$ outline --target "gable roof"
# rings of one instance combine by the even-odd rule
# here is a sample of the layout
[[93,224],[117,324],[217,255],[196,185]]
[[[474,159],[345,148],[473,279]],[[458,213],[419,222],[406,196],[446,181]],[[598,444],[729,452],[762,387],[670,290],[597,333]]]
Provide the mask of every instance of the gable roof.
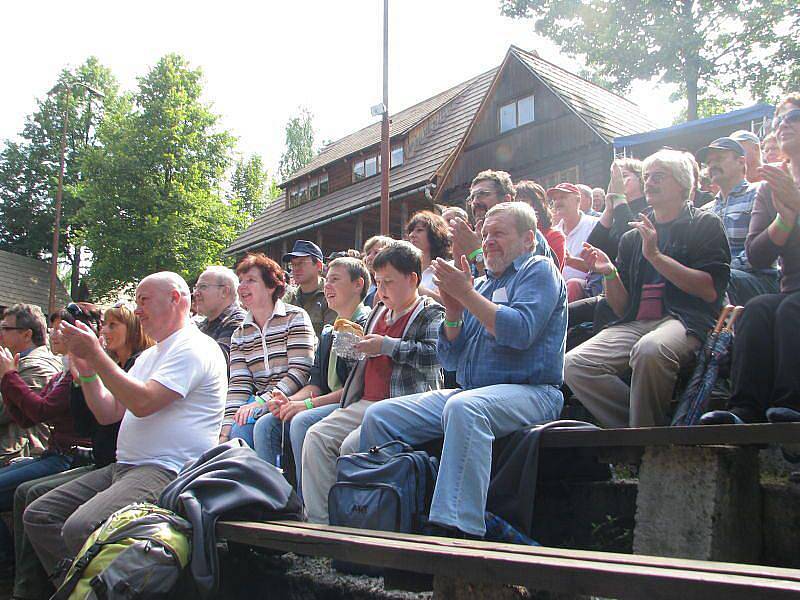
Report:
[[514,56],[537,78],[552,91],[580,118],[598,135],[610,143],[614,137],[634,134],[654,129],[657,125],[643,114],[638,106],[629,100],[611,92],[539,57],[536,53],[523,50],[512,45],[508,53]]
[[[540,81],[598,136],[607,143],[611,143],[616,136],[649,131],[656,125],[644,115],[636,104],[540,58],[536,52],[529,52],[511,45],[502,63],[495,71],[495,75],[484,97],[455,153],[460,154],[469,141],[470,135],[478,120],[483,109],[491,100],[490,96],[499,83],[504,71],[510,60],[517,59],[536,79]],[[450,161],[444,168],[434,200],[438,200],[446,187],[455,165],[455,161]]]
[[[449,95],[452,90],[459,90],[447,102],[441,103],[442,93],[434,97],[440,99],[430,104],[426,101],[398,114],[398,116],[413,110],[415,114],[415,125],[436,114],[440,113],[438,121],[422,136],[414,150],[407,153],[403,164],[391,169],[390,184],[390,195],[395,196],[406,191],[417,189],[430,183],[437,172],[451,156],[461,141],[496,73],[495,68],[455,87],[444,93]],[[230,254],[241,252],[265,242],[297,233],[301,230],[329,221],[345,217],[369,206],[380,199],[381,177],[376,176],[342,188],[315,200],[290,209],[286,208],[285,193],[269,205],[265,210],[233,243],[225,252]],[[423,115],[419,106],[428,105],[429,112]]]
[[[26,303],[39,306],[47,315],[49,300],[49,273],[50,265],[43,261],[0,250],[0,306],[7,307],[17,303]],[[71,301],[63,285],[58,280],[56,295],[57,304],[63,306]]]
[[[333,162],[380,143],[381,139],[381,122],[379,121],[346,136],[326,146],[307,164],[293,173],[281,186],[310,173]],[[473,80],[462,83],[395,114],[390,117],[390,139],[404,134],[428,116],[446,104],[467,87]]]

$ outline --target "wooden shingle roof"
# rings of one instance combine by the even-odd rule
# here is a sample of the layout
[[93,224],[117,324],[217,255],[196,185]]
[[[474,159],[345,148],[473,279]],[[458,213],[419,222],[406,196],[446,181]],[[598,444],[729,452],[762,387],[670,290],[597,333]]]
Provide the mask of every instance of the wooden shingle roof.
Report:
[[592,129],[607,142],[611,142],[614,137],[635,134],[655,129],[657,125],[642,113],[641,109],[631,101],[611,92],[541,58],[536,54],[512,46],[509,52],[513,55],[539,79],[559,97]]
[[[406,154],[403,164],[391,170],[390,194],[395,195],[407,190],[412,190],[430,183],[437,171],[447,160],[459,144],[481,103],[497,70],[493,69],[398,114],[392,132],[405,131],[441,110],[440,118],[422,137],[418,145]],[[232,254],[262,245],[267,241],[290,235],[305,227],[319,224],[321,219],[332,220],[344,217],[353,210],[379,200],[381,177],[371,177],[294,208],[286,209],[285,195],[272,202],[265,210],[234,242],[225,252]],[[378,144],[380,140],[380,124],[376,124],[375,136],[371,144]],[[333,160],[326,150],[321,153],[327,156],[323,164],[327,164]],[[359,144],[348,142],[350,148]],[[342,140],[331,145],[337,146]]]
[[[333,162],[380,143],[381,137],[381,123],[378,121],[360,130],[346,136],[326,146],[306,165],[292,174],[281,186],[310,173]],[[418,123],[446,104],[467,87],[472,80],[462,83],[391,116],[390,121],[390,138],[405,134]]]
[[[47,314],[49,299],[49,264],[39,260],[0,250],[0,306],[7,307],[17,303],[26,303],[39,306]],[[70,302],[70,298],[59,280],[56,295],[57,305],[63,306]]]

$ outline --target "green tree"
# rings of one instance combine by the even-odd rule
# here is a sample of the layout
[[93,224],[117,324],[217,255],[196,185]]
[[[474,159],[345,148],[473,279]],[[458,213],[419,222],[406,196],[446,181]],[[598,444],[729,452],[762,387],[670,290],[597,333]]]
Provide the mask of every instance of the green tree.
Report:
[[86,241],[93,255],[90,278],[94,292],[102,296],[121,289],[129,289],[149,273],[170,269],[191,280],[209,263],[219,261],[222,251],[232,241],[237,223],[235,209],[225,200],[222,185],[224,174],[231,162],[232,135],[218,128],[218,118],[202,100],[202,75],[200,69],[193,69],[181,55],[164,56],[139,83],[138,90],[119,104],[115,112],[107,116],[97,132],[101,144],[88,155],[84,165],[87,174],[84,189],[86,204],[81,214],[86,223]]
[[[721,95],[710,95],[698,100],[697,117],[702,119],[731,111],[742,107],[741,103],[729,97]],[[687,112],[684,108],[674,121],[674,124],[679,124],[687,121]]]
[[[535,31],[553,40],[569,55],[582,57],[614,91],[626,92],[633,80],[657,80],[678,85],[681,95],[686,98],[688,119],[697,119],[698,103],[704,89],[710,94],[716,92],[710,84],[715,80],[721,81],[726,90],[737,90],[746,85],[757,97],[764,97],[764,89],[779,85],[793,68],[797,70],[797,32],[797,0],[588,0],[501,0],[501,11],[507,16],[536,18]],[[768,74],[777,74],[771,82],[764,79]]]
[[261,156],[256,153],[246,159],[242,158],[237,161],[231,180],[231,202],[236,209],[242,221],[242,228],[248,227],[256,217],[261,214],[269,203],[279,195],[280,191],[264,165]]
[[[0,249],[42,259],[51,255],[55,199],[63,124],[67,115],[64,186],[59,254],[65,258],[72,271],[71,281],[72,289],[77,290],[84,226],[78,215],[83,202],[80,190],[82,178],[81,163],[84,156],[96,143],[96,132],[108,108],[116,103],[118,85],[113,74],[94,57],[89,57],[79,68],[62,70],[51,91],[37,102],[37,108],[26,120],[18,141],[6,140],[0,154]],[[87,87],[100,93],[102,97],[90,92]]]
[[281,157],[279,165],[279,174],[281,181],[285,181],[295,172],[307,164],[314,157],[314,133],[311,114],[307,108],[300,107],[299,114],[288,121],[285,130],[285,150]]

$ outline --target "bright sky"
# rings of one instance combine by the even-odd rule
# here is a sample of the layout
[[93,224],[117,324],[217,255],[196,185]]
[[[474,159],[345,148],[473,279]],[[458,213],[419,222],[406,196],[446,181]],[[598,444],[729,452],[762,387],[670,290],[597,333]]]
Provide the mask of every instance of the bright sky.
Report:
[[[368,108],[381,100],[382,0],[310,0],[289,2],[146,0],[130,3],[89,0],[73,3],[42,0],[35,2],[3,2],[0,11],[0,80],[3,84],[0,99],[0,139],[13,137],[21,131],[25,116],[35,109],[35,99],[50,90],[61,68],[78,65],[92,54],[112,70],[125,89],[134,89],[137,80],[164,54],[176,51],[204,70],[206,99],[222,117],[222,123],[239,138],[238,150],[244,154],[259,152],[271,169],[276,167],[283,148],[284,126],[302,104],[313,112],[317,142],[335,140],[372,122]],[[539,51],[542,57],[570,70],[576,66],[552,44],[533,34],[533,22],[500,17],[499,0],[390,0],[390,109],[393,113],[500,64],[510,44]],[[638,84],[630,96],[658,125],[669,125],[681,108],[668,102],[669,89]]]

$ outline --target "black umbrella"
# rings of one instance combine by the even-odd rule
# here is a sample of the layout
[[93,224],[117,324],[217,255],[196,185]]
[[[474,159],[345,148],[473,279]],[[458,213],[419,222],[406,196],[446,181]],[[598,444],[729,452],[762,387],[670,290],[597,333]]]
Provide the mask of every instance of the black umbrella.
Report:
[[710,398],[718,377],[720,365],[724,363],[730,355],[733,343],[733,325],[744,307],[739,306],[732,311],[726,325],[717,335],[711,352],[702,381],[690,406],[685,425],[693,425],[697,424],[701,416],[707,411]]
[[695,400],[705,379],[705,374],[718,337],[723,329],[726,321],[734,309],[733,305],[727,305],[722,310],[715,326],[709,334],[703,347],[697,354],[697,363],[689,381],[681,396],[672,421],[672,425],[689,425],[687,418]]

